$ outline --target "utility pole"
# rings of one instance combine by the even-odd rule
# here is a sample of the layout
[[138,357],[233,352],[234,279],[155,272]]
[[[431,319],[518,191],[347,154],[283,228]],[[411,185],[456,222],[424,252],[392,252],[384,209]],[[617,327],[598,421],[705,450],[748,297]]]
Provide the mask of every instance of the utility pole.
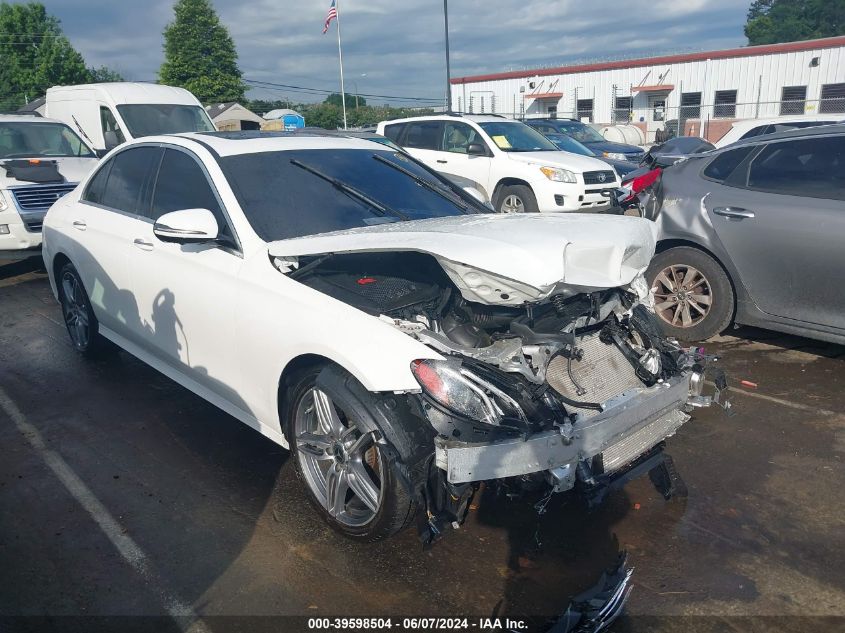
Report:
[[446,99],[447,113],[452,111],[450,64],[449,39],[448,12],[448,0],[444,0],[444,14],[445,36],[446,68]]

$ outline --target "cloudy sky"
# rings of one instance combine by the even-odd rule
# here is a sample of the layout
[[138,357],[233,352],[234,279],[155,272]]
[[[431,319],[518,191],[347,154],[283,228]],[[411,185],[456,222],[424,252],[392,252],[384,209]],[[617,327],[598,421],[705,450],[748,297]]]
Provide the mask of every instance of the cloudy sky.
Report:
[[[746,44],[742,32],[748,0],[452,0],[449,4],[453,76],[646,54],[718,49]],[[444,91],[443,17],[441,0],[339,0],[342,23],[344,63],[347,92],[358,92],[402,97],[442,98]],[[320,33],[330,0],[212,0],[235,41],[245,79],[329,90],[337,90],[337,50],[334,26],[327,36]],[[90,65],[108,65],[132,80],[154,80],[163,56],[161,31],[172,18],[173,0],[144,0],[135,3],[110,0],[43,0],[49,11],[61,19],[66,34]],[[252,89],[252,98],[287,98],[297,101],[323,100],[291,89]],[[398,98],[386,100],[398,105]]]

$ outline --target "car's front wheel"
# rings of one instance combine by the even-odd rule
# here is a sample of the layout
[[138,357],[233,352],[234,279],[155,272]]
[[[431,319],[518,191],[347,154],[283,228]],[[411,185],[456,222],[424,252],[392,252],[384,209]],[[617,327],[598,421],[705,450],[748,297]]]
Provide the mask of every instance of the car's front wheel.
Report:
[[722,332],[729,324],[733,316],[735,301],[733,289],[728,277],[721,265],[707,253],[692,247],[681,246],[668,249],[656,255],[649,266],[646,276],[654,294],[655,310],[665,334],[683,341],[698,341],[705,340]]
[[76,350],[87,356],[94,356],[105,348],[105,341],[99,333],[99,325],[89,299],[77,270],[69,261],[60,270],[58,281],[59,298],[66,327],[72,344]]
[[499,193],[497,203],[495,208],[500,213],[537,213],[539,209],[535,196],[531,188],[525,185],[512,185],[503,187]]
[[[318,381],[320,368],[314,368],[301,376],[292,390],[288,411],[288,438],[295,460],[298,475],[307,487],[310,499],[317,510],[331,526],[346,535],[357,539],[373,541],[388,537],[403,528],[415,514],[415,505],[400,480],[388,455],[390,448],[367,402],[343,386],[343,381]],[[355,381],[347,375],[346,381]]]

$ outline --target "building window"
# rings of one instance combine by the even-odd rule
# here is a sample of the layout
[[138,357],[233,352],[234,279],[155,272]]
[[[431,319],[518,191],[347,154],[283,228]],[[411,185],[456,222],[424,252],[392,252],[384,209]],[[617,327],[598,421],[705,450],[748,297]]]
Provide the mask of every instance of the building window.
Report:
[[701,112],[702,92],[691,92],[689,93],[682,93],[681,98],[680,119],[684,120],[701,118]]
[[457,102],[457,112],[462,112],[462,104],[461,99],[463,99],[459,96],[458,95]]
[[555,105],[551,105],[553,106],[548,106],[547,111],[549,118],[553,119],[557,119],[557,115],[558,107]]
[[782,93],[780,107],[780,115],[803,114],[805,109],[807,86],[786,86],[782,88]]
[[576,103],[577,115],[578,121],[586,118],[589,122],[593,122],[593,99],[578,99]]
[[736,114],[736,110],[737,90],[724,90],[715,92],[714,109],[714,118],[735,118]]
[[470,95],[469,100],[469,113],[472,114],[474,113],[474,97]]
[[491,113],[494,114],[496,113],[496,102],[495,95],[491,95],[490,99]]
[[821,100],[819,108],[819,113],[840,113],[845,112],[845,83],[840,83],[836,84],[827,84],[822,86],[821,95]]
[[632,97],[628,96],[623,97],[621,96],[616,96],[613,113],[613,123],[627,123],[631,120]]
[[485,113],[485,99],[482,95],[480,98],[480,113],[483,114]]

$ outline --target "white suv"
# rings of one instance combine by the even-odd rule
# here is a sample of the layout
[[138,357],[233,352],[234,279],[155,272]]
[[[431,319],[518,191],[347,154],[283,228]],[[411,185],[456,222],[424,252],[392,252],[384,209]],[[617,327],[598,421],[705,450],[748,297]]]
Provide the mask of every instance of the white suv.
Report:
[[65,123],[29,115],[0,115],[0,258],[13,257],[24,257],[39,249],[42,241],[42,223],[47,210],[62,196],[70,192],[94,168],[98,160],[94,152]]
[[561,151],[540,133],[521,122],[497,116],[438,115],[381,122],[377,131],[402,147],[415,158],[444,175],[469,179],[489,197],[496,211],[505,213],[528,212],[594,211],[605,209],[611,205],[611,192],[620,185],[619,177],[611,166],[598,159]]

